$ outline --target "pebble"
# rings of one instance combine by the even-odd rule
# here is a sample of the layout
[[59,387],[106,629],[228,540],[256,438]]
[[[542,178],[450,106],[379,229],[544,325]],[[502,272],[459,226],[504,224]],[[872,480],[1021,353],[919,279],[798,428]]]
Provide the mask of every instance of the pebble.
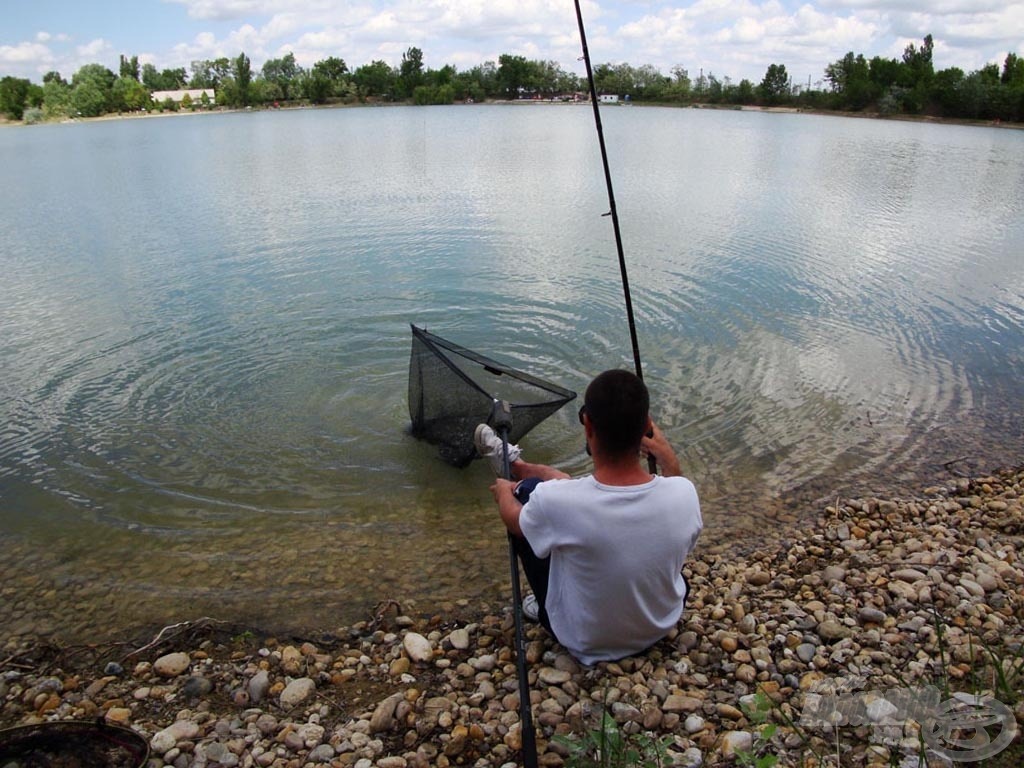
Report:
[[820,637],[826,640],[838,640],[848,638],[853,634],[851,629],[834,620],[827,620],[820,623],[817,627],[817,632]]
[[449,642],[455,650],[465,650],[469,648],[470,642],[470,636],[468,630],[464,628],[456,628],[449,636]]
[[280,695],[280,702],[282,707],[286,709],[290,709],[298,706],[304,703],[313,696],[316,690],[316,684],[311,678],[300,678],[290,682],[285,686]]
[[749,752],[753,745],[753,734],[746,731],[728,731],[722,735],[721,748],[721,753],[724,758],[732,758],[736,756],[738,752]]
[[403,646],[410,659],[414,662],[419,663],[424,663],[433,660],[433,649],[429,640],[422,635],[416,632],[407,632],[403,639]]
[[191,662],[189,654],[184,652],[175,652],[159,657],[153,664],[153,669],[158,675],[169,678],[175,677],[187,670]]
[[858,610],[857,616],[859,621],[863,624],[872,623],[881,625],[885,622],[887,614],[885,612],[870,606],[864,606]]
[[817,646],[809,643],[802,643],[796,647],[795,651],[797,656],[803,663],[808,664],[813,659],[817,652]]
[[684,727],[688,733],[693,734],[702,731],[705,727],[705,719],[699,716],[700,715],[691,714],[684,720]]
[[255,673],[248,683],[248,692],[251,703],[256,704],[260,704],[266,696],[270,686],[270,679],[268,671],[261,669]]
[[[686,568],[691,591],[685,615],[672,635],[644,655],[582,668],[536,624],[525,627],[540,766],[561,767],[570,755],[555,736],[579,737],[598,724],[605,707],[624,736],[644,734],[670,740],[673,764],[694,767],[734,762],[760,738],[747,715],[762,690],[798,720],[806,695],[848,679],[867,679],[884,688],[915,680],[931,681],[939,651],[932,612],[938,609],[946,626],[942,639],[952,674],[962,680],[986,660],[977,640],[994,643],[1024,635],[1024,544],[1019,516],[1024,472],[937,487],[923,499],[845,499],[823,511],[821,520],[776,548],[763,543],[749,556],[698,549]],[[152,753],[147,768],[200,767],[314,768],[319,765],[349,768],[504,767],[520,764],[522,737],[511,615],[504,606],[481,606],[466,624],[436,607],[391,618],[390,626],[340,628],[329,642],[286,644],[270,638],[246,650],[216,640],[139,655],[128,668],[98,661],[64,669],[51,661],[40,674],[21,664],[31,649],[9,640],[1,657],[14,663],[0,674],[0,727],[54,719],[102,719],[134,728],[147,739]],[[853,728],[843,733],[844,765],[867,766],[884,754]],[[763,754],[779,755],[779,765],[799,765],[806,746],[781,727]],[[892,712],[877,698],[865,712],[872,723]],[[829,754],[828,733],[810,731],[821,754]],[[898,757],[895,743],[884,748],[886,759]]]

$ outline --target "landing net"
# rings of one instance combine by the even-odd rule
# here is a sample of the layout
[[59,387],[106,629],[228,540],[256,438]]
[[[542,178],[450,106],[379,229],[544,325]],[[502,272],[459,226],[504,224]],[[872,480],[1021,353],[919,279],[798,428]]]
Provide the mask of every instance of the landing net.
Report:
[[410,359],[408,400],[413,435],[438,446],[442,459],[456,467],[465,467],[477,455],[473,440],[476,425],[489,422],[495,400],[505,400],[512,406],[512,425],[509,431],[509,442],[516,443],[533,428],[576,396],[575,392],[535,377],[462,347],[412,325],[412,346]]

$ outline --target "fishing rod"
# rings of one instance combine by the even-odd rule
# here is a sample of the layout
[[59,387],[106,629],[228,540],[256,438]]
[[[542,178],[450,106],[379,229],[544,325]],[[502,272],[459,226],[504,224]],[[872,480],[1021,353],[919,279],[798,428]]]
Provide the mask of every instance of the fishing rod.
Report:
[[[602,159],[609,204],[609,212],[603,215],[611,216],[619,264],[636,376],[642,381],[643,375],[627,269],[607,152],[600,115],[599,102],[587,42],[580,0],[574,0],[585,66],[596,127]],[[649,471],[653,474],[657,468],[654,456],[648,456]]]
[[[538,768],[538,759],[536,741],[536,733],[533,721],[524,640],[521,585],[515,541],[512,533],[508,531],[508,547],[511,575],[514,629],[514,640],[519,694],[520,700],[521,750],[524,768]],[[502,445],[502,477],[507,480],[511,479],[511,473],[508,449],[508,437],[512,424],[512,414],[510,404],[506,401],[494,399],[492,410],[492,422],[500,434]]]

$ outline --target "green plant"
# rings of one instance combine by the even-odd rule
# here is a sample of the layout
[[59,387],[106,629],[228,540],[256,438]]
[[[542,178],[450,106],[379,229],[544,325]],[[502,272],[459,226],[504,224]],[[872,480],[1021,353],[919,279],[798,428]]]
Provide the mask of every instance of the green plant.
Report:
[[948,700],[950,696],[950,676],[948,670],[948,652],[945,642],[945,625],[939,613],[934,608],[931,610],[939,653],[939,659],[941,678],[938,682],[940,683],[943,700]]
[[604,708],[598,726],[589,730],[579,739],[563,736],[555,736],[554,741],[566,747],[570,752],[564,764],[569,768],[624,768],[632,765],[641,768],[660,768],[673,764],[668,755],[668,746],[674,740],[669,736],[659,740],[646,734],[624,734],[610,713]]
[[979,641],[992,669],[992,690],[995,697],[1009,706],[1013,706],[1024,694],[1024,642],[1020,643],[1015,651],[1008,650],[1005,656],[983,641]]
[[768,722],[768,717],[774,707],[772,700],[764,691],[759,689],[756,693],[752,704],[744,702],[741,707],[748,720],[756,727],[755,739],[751,750],[737,750],[736,755],[739,764],[751,768],[773,768],[778,762],[778,756],[769,752],[771,741],[778,727],[773,723]]

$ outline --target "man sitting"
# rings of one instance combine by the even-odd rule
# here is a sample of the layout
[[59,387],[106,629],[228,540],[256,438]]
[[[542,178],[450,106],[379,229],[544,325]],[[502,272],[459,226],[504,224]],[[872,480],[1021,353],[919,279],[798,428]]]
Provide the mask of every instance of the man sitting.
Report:
[[[682,476],[676,453],[649,416],[649,393],[641,380],[628,370],[609,370],[596,377],[587,388],[579,416],[594,465],[593,474],[576,479],[552,467],[524,462],[518,446],[508,445],[512,481],[497,479],[491,487],[502,520],[513,536],[517,552],[536,599],[536,619],[581,662],[587,665],[640,653],[666,635],[679,621],[688,589],[681,570],[703,527],[697,492],[691,482]],[[497,474],[502,474],[502,439],[486,424],[476,428],[475,441],[479,453],[490,460]],[[640,463],[641,456],[653,456],[664,474],[652,475]],[[532,601],[526,598],[523,611],[529,616]]]

